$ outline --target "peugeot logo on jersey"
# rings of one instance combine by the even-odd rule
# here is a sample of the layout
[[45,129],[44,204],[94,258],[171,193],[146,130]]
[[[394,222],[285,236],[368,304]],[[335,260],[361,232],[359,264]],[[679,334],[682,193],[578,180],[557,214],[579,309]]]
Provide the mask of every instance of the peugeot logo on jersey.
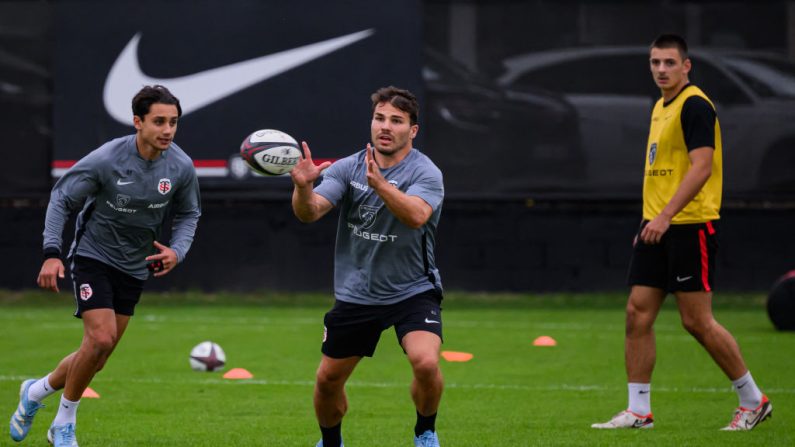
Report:
[[122,194],[117,194],[116,199],[116,203],[119,208],[123,208],[124,207],[130,202],[131,196]]
[[657,147],[657,143],[655,142],[650,146],[648,159],[649,157],[649,165],[652,166],[656,158]]
[[379,208],[379,207],[370,206],[366,205],[360,205],[359,210],[359,216],[362,221],[361,229],[369,229],[374,224]]
[[165,195],[170,191],[172,187],[171,180],[167,178],[163,178],[159,180],[157,189],[160,194]]

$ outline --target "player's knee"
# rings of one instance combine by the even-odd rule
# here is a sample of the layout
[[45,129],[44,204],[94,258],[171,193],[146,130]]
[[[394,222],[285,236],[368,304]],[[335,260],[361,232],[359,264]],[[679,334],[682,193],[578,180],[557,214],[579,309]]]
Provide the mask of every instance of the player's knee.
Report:
[[435,377],[438,373],[439,369],[438,364],[438,356],[434,355],[423,355],[413,359],[412,360],[412,367],[416,378],[428,378]]
[[114,349],[116,342],[116,336],[108,331],[94,331],[87,336],[92,353],[100,357],[106,357]]
[[711,325],[711,320],[699,318],[682,317],[682,325],[685,330],[697,339],[701,340],[709,329]]
[[625,326],[626,335],[632,335],[649,330],[651,326],[651,319],[640,309],[630,303],[627,305],[626,314],[626,328]]
[[344,375],[328,369],[318,369],[316,376],[316,383],[319,391],[324,392],[331,392],[339,389],[344,385],[345,377]]

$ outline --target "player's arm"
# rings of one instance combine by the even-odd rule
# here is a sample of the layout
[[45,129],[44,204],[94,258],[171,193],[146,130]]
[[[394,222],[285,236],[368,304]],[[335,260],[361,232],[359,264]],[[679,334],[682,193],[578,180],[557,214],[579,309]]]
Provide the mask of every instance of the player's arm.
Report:
[[159,277],[166,275],[185,259],[192,244],[201,214],[201,204],[199,184],[194,167],[190,166],[191,172],[190,181],[178,189],[175,198],[175,211],[170,242],[170,247],[156,241],[152,242],[157,253],[144,258],[148,262],[159,262],[158,268],[153,268],[154,276]]
[[368,143],[365,161],[367,164],[367,178],[369,186],[377,193],[391,213],[402,223],[414,229],[422,227],[432,215],[433,211],[432,206],[420,197],[406,194],[391,184],[383,177],[377,164],[373,158],[373,153],[374,149]]
[[93,163],[94,156],[90,155],[81,160],[60,178],[52,190],[45,217],[45,226],[43,234],[43,246],[44,260],[37,279],[37,283],[41,288],[59,292],[58,280],[64,278],[64,267],[61,257],[62,235],[64,227],[73,211],[82,207],[88,197],[94,194],[98,190],[99,181]]
[[692,201],[701,190],[711,175],[714,149],[710,147],[701,147],[689,151],[689,157],[691,165],[674,195],[658,216],[653,219],[644,228],[641,233],[641,239],[646,243],[658,243],[669,227],[673,217]]
[[332,162],[325,162],[318,166],[315,165],[311,157],[311,152],[306,142],[302,142],[303,149],[303,153],[300,160],[290,173],[294,185],[294,189],[292,197],[292,207],[295,215],[301,222],[308,223],[315,222],[331,210],[333,207],[332,203],[324,197],[314,192],[314,183],[319,177],[322,170],[328,168]]

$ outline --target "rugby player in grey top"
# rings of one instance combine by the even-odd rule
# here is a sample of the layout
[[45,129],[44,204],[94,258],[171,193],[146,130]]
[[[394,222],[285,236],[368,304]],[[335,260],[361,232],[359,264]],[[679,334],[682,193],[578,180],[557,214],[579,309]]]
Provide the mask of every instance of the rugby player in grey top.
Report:
[[[393,87],[385,87],[372,94],[371,143],[365,149],[332,164],[326,162],[317,166],[313,163],[308,145],[303,142],[304,156],[291,172],[294,188],[292,203],[294,212],[301,222],[315,222],[336,206],[340,209],[336,240],[334,286],[336,299],[333,308],[325,315],[321,362],[317,371],[314,395],[314,405],[322,436],[317,446],[336,447],[342,445],[341,422],[348,405],[343,385],[363,356],[372,357],[382,331],[392,326],[413,370],[411,394],[416,407],[415,446],[431,447],[440,445],[434,426],[443,387],[443,381],[438,359],[442,336],[441,302],[442,286],[434,255],[435,234],[441,212],[444,192],[441,173],[431,160],[411,145],[418,132],[418,103],[411,92]],[[323,180],[316,189],[314,184],[324,169]]]
[[[64,265],[61,259],[62,232],[71,212],[82,208],[77,217],[75,236],[68,255],[76,303],[75,316],[83,319],[84,335],[79,349],[65,357],[51,373],[42,378],[23,381],[20,392],[20,403],[10,422],[11,437],[16,441],[24,439],[44,398],[60,389],[64,389],[58,411],[48,433],[48,439],[56,446],[77,446],[75,434],[76,412],[81,396],[95,375],[104,365],[124,333],[151,270],[157,278],[168,273],[184,260],[191,245],[201,212],[198,181],[192,161],[173,141],[181,111],[179,101],[163,86],[146,86],[134,96],[132,103],[135,134],[110,141],[79,160],[54,186],[47,210],[43,244],[45,260],[38,277],[39,287],[59,292],[58,280],[64,278]],[[170,248],[157,240],[168,215],[173,209],[174,217]]]

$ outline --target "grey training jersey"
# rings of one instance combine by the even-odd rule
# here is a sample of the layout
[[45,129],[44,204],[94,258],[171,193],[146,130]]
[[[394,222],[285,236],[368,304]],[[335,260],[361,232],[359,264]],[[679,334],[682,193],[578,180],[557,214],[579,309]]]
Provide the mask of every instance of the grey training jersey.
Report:
[[80,160],[59,179],[52,191],[46,215],[43,247],[61,249],[64,226],[71,212],[82,207],[77,219],[75,236],[69,254],[89,257],[105,263],[139,279],[148,279],[145,257],[157,252],[152,243],[160,236],[162,226],[170,210],[174,210],[174,220],[170,246],[176,253],[180,262],[184,259],[192,243],[200,213],[200,199],[198,182],[192,160],[174,143],[155,160],[151,161],[143,159],[137,151],[135,134],[109,141]]
[[441,291],[441,279],[435,264],[434,250],[436,229],[440,218],[444,192],[441,172],[428,157],[413,148],[398,165],[380,171],[388,181],[408,195],[420,197],[432,207],[434,213],[420,229],[413,229],[403,224],[389,211],[380,197],[367,184],[364,150],[335,162],[324,174],[322,182],[314,191],[340,208],[340,213],[336,239],[334,288],[336,298],[341,301],[369,305],[381,305],[395,303],[425,291],[435,288]]

